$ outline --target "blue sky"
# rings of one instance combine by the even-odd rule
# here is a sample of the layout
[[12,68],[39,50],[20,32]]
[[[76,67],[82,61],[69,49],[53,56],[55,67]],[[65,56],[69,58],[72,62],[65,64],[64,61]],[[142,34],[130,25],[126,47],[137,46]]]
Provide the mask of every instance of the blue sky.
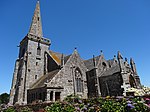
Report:
[[[141,79],[142,85],[150,86],[150,76],[149,72],[150,68],[150,0],[40,0],[41,9],[42,21],[44,37],[51,39],[52,43],[50,49],[66,54],[71,54],[76,46],[82,58],[87,59],[92,58],[92,55],[99,55],[102,49],[106,59],[110,59],[119,51],[121,52],[124,58],[128,58],[132,57],[136,63],[137,71]],[[0,60],[0,93],[9,92],[11,85],[14,68],[15,61],[18,56],[18,47],[19,43],[24,37],[28,32],[31,21],[36,4],[36,0],[0,0],[0,47],[1,51]]]

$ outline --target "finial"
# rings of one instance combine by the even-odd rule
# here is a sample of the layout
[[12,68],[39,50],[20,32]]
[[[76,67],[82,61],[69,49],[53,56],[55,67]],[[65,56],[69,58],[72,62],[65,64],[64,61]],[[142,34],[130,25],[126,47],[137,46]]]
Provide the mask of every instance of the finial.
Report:
[[135,64],[134,60],[132,59],[134,58],[130,58],[130,63]]
[[121,54],[119,50],[118,53],[117,58],[119,59],[123,59],[122,55]]
[[100,53],[100,55],[103,55],[103,50],[101,50]]
[[114,60],[116,60],[116,55],[114,55]]
[[95,58],[95,55],[93,55],[93,58]]
[[128,61],[126,57],[125,59],[126,63]]
[[78,47],[73,48],[76,50],[77,48]]

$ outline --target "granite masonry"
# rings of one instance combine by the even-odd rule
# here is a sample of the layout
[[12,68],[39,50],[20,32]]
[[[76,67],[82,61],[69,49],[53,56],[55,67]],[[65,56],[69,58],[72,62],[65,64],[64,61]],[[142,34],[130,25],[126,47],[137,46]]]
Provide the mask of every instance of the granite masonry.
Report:
[[126,89],[130,87],[141,88],[140,79],[138,75],[136,70],[136,66],[132,58],[130,60],[130,65],[127,59],[124,60],[120,52],[110,60],[106,60],[101,50],[100,56],[94,56],[90,59],[86,60],[82,60],[76,48],[71,55],[67,55],[49,50],[51,43],[49,39],[43,37],[42,30],[41,18],[40,13],[40,5],[38,0],[36,6],[35,11],[33,16],[31,25],[29,31],[20,43],[20,49],[18,59],[16,60],[13,77],[11,89],[10,94],[10,101],[9,99],[10,104],[19,104],[21,105],[34,102],[35,101],[53,101],[62,100],[69,95],[77,95],[83,98],[95,97],[100,96],[118,96],[122,95],[126,96]]

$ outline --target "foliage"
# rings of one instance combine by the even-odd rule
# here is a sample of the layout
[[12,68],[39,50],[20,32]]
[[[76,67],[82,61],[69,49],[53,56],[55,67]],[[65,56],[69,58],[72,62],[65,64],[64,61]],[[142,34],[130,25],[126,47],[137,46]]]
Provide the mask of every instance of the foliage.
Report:
[[74,109],[73,105],[65,103],[57,102],[55,103],[50,106],[48,106],[45,108],[46,112],[74,112],[75,111],[75,107]]
[[9,101],[9,94],[5,93],[4,93],[0,95],[0,104],[7,104]]
[[6,112],[16,112],[14,108],[12,107],[10,107],[5,110],[3,111]]
[[48,106],[45,108],[46,112],[62,112],[62,105],[58,102],[55,103],[50,106]]
[[142,86],[141,89],[133,88],[129,88],[128,87],[127,92],[134,92],[134,95],[137,96],[150,95],[150,88],[148,87]]
[[21,108],[17,111],[22,112],[32,112],[32,109],[28,107],[24,107],[22,108]]
[[11,107],[5,110],[4,112],[16,112],[14,111],[21,112],[34,112],[32,111],[41,112],[150,112],[150,107],[147,106],[150,104],[149,100],[150,101],[149,98],[135,97],[122,97],[124,96],[112,97],[108,96],[106,97],[102,97],[87,99],[82,99],[77,96],[76,96],[70,95],[72,96],[68,96],[63,102],[61,102],[45,103],[42,104],[42,103],[35,105],[30,105],[15,107],[13,108]]
[[[82,112],[80,111],[85,112],[148,112],[150,111],[148,107],[140,100],[142,99],[138,97],[136,98],[131,97],[127,98],[122,97],[118,98],[112,98],[107,96],[106,98],[98,97],[100,98],[84,99],[76,98],[72,99],[72,97],[68,96],[70,97],[64,100],[68,102],[58,102],[53,105],[46,107],[46,112],[58,112],[59,109],[59,112]],[[74,102],[71,102],[72,101]]]
[[143,86],[142,88],[144,92],[146,95],[150,95],[150,87]]

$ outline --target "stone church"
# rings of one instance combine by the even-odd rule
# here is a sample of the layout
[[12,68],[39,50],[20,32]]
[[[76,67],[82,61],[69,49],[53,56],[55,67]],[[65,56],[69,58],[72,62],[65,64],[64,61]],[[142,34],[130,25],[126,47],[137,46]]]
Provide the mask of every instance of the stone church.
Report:
[[42,30],[41,18],[40,13],[40,4],[38,0],[37,2],[34,14],[29,31],[25,37],[21,40],[19,47],[19,55],[16,61],[14,69],[12,84],[10,94],[10,104],[20,104],[20,105],[24,104],[31,103],[38,100],[45,101],[50,101],[63,100],[66,96],[71,95],[77,95],[83,98],[95,97],[100,96],[116,96],[127,95],[126,91],[128,87],[140,88],[141,86],[140,79],[138,75],[136,70],[136,66],[132,58],[130,60],[130,65],[127,60],[123,58],[120,52],[110,60],[106,60],[102,52],[99,56],[94,56],[90,59],[84,61],[80,56],[76,48],[71,55],[67,55],[49,50],[51,43],[49,39],[43,37]]

